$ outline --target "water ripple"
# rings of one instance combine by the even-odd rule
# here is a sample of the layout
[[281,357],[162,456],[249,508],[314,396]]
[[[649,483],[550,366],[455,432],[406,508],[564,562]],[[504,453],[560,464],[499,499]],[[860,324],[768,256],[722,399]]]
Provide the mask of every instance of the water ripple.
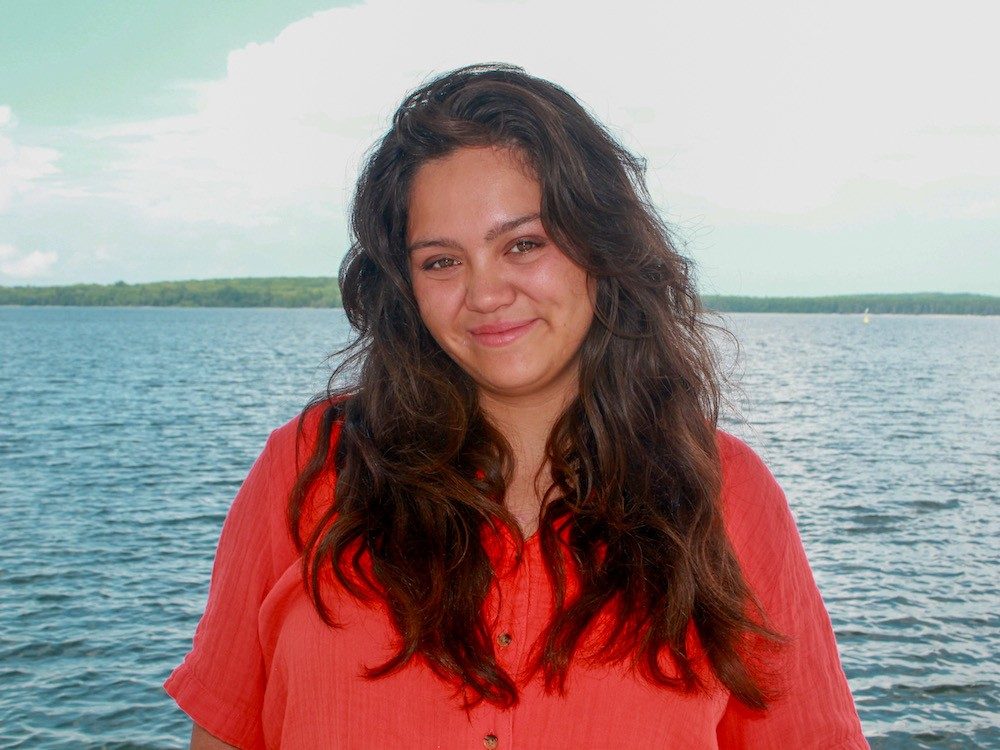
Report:
[[[35,308],[1,308],[0,313],[0,473],[0,748],[172,748],[186,745],[190,725],[159,686],[183,656],[203,607],[217,535],[229,504],[270,430],[287,419],[326,382],[324,358],[347,333],[340,311]],[[722,423],[756,447],[786,490],[828,608],[865,730],[874,748],[1000,747],[998,560],[1000,461],[998,423],[1000,318],[884,316],[864,327],[851,315],[730,315],[743,349],[743,394],[731,394],[750,423]]]

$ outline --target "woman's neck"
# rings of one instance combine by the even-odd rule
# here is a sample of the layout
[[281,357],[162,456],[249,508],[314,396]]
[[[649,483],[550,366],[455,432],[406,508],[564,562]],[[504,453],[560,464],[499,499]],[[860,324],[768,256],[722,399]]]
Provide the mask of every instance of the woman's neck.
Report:
[[490,422],[507,440],[513,452],[514,470],[504,502],[520,524],[526,536],[535,531],[542,497],[550,485],[549,464],[545,450],[552,428],[574,395],[566,392],[558,397],[549,395],[545,398],[527,399],[499,398],[491,394],[480,393],[480,405]]

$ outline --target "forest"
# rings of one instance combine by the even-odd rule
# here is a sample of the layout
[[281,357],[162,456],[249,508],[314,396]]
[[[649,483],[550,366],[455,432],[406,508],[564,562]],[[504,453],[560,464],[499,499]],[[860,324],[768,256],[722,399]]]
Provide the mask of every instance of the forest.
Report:
[[[59,286],[0,286],[0,305],[243,307],[339,307],[341,302],[337,281],[334,277],[268,277],[195,280],[129,284],[122,281],[111,284],[82,284]],[[1000,297],[974,294],[925,292],[906,294],[862,294],[808,297],[767,297],[706,295],[701,298],[706,308],[720,312],[778,312],[862,314],[866,309],[872,314],[939,314],[1000,315]]]
[[159,282],[130,284],[120,281],[110,285],[89,284],[37,287],[28,286],[0,287],[0,305],[117,306],[243,307],[340,307],[340,297],[337,280],[331,277],[267,277],[263,278],[236,278]]

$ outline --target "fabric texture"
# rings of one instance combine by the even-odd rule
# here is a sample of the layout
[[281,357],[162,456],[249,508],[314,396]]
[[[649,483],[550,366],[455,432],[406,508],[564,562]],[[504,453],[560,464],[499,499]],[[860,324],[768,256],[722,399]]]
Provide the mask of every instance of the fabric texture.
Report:
[[[751,711],[719,686],[692,694],[657,688],[624,668],[572,666],[565,696],[545,693],[539,677],[522,686],[518,705],[506,711],[484,703],[468,712],[459,707],[453,691],[418,660],[386,678],[368,680],[360,675],[363,667],[382,663],[394,650],[396,635],[384,606],[359,603],[326,580],[324,594],[341,628],[331,629],[319,619],[301,579],[301,562],[287,529],[284,506],[293,481],[311,451],[321,408],[308,413],[305,433],[297,437],[297,417],[272,432],[237,494],[224,523],[213,568],[207,606],[195,632],[192,649],[163,685],[190,718],[222,741],[241,748],[472,748],[522,749],[641,748],[868,748],[840,662],[830,619],[817,588],[784,493],[761,458],[741,440],[721,430],[716,433],[723,462],[725,525],[745,575],[776,628],[792,639],[782,658],[783,697],[766,712]],[[508,553],[513,543],[503,531],[483,538],[500,566],[487,611],[501,664],[515,676],[525,668],[529,650],[550,616],[551,597],[536,534],[527,540],[519,565]],[[318,513],[325,500],[315,497],[311,513]]]

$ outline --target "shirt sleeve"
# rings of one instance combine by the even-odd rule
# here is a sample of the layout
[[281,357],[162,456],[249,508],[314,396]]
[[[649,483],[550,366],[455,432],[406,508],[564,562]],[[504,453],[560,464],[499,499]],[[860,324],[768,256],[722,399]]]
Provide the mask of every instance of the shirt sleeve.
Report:
[[760,601],[773,627],[790,640],[777,659],[780,696],[763,712],[750,709],[732,696],[716,730],[720,750],[787,747],[830,750],[868,748],[839,656],[831,621],[813,577],[796,524],[782,489],[764,462],[747,444],[729,435],[723,448],[724,484],[723,498],[727,529],[748,583]]
[[275,494],[273,432],[241,486],[227,514],[218,543],[205,611],[195,631],[192,649],[164,683],[164,689],[193,721],[224,742],[242,748],[262,748],[261,710],[265,685],[264,661],[258,635],[258,611],[274,580],[273,538],[276,524],[284,517],[275,510],[283,503]]

